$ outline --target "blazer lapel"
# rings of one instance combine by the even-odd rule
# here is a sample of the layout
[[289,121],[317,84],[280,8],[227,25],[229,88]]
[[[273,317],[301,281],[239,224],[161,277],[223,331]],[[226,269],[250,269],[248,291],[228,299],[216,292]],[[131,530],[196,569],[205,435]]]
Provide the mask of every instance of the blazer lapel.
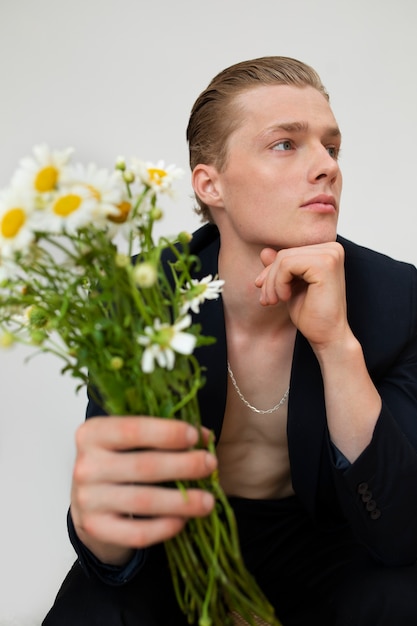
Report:
[[201,323],[204,336],[212,336],[217,338],[216,343],[196,349],[196,355],[203,370],[203,375],[207,378],[207,382],[199,392],[198,396],[202,420],[205,426],[213,430],[217,441],[219,441],[226,403],[227,379],[227,363],[226,340],[222,298],[220,296],[218,300],[206,301],[201,309],[199,323]]
[[[201,416],[204,425],[214,431],[217,441],[219,441],[226,403],[227,379],[227,347],[222,296],[215,300],[207,300],[203,304],[198,315],[193,314],[193,322],[201,325],[204,336],[216,337],[216,342],[210,345],[197,348],[196,355],[207,381],[198,394]],[[197,271],[193,273],[194,278],[201,279],[210,274],[214,277],[218,272],[218,257],[220,242],[217,228],[212,225],[207,225],[194,234],[191,249],[197,253],[201,264]]]
[[294,490],[310,511],[314,511],[323,450],[326,448],[324,440],[327,432],[323,384],[319,364],[307,340],[298,332],[296,338],[290,384],[287,431],[291,471]]

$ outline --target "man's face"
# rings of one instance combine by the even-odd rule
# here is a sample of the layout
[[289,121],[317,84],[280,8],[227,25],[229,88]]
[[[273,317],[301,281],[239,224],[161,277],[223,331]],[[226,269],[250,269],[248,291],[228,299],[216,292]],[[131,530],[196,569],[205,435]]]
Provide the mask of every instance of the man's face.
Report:
[[232,232],[247,243],[278,248],[299,246],[335,240],[342,181],[337,159],[341,141],[340,132],[328,102],[322,94],[313,88],[273,85],[251,89],[239,95],[236,101],[241,122],[238,128],[229,138],[226,165],[218,175],[219,202],[213,213],[221,231]]

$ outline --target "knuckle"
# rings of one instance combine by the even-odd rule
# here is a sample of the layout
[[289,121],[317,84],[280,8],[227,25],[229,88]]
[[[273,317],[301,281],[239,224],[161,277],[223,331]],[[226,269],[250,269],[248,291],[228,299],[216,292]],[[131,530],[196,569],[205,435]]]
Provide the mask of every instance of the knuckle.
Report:
[[133,441],[136,443],[138,438],[140,439],[143,423],[146,418],[142,417],[137,417],[133,418],[118,418],[117,427],[123,440],[126,441]]
[[73,480],[77,485],[88,483],[92,473],[91,468],[91,464],[86,454],[79,454],[74,465],[73,472]]
[[338,263],[344,260],[345,256],[345,252],[343,246],[338,242],[332,242],[330,249],[332,253],[334,260]]
[[76,429],[75,434],[75,442],[77,450],[80,450],[84,448],[86,444],[87,440],[87,422],[85,422]]
[[157,454],[156,452],[148,453],[150,452],[135,452],[132,461],[132,470],[136,480],[139,482],[149,479],[155,475],[158,469],[159,465],[160,464],[156,462],[155,458]]
[[81,514],[89,508],[90,504],[90,495],[88,489],[78,488],[74,494],[74,500],[76,503],[78,509]]
[[109,418],[94,417],[86,420],[80,425],[78,427],[75,432],[75,442],[77,450],[82,450],[93,447],[97,443],[104,427],[104,423],[109,423]]
[[331,272],[335,271],[339,265],[341,260],[341,258],[337,251],[338,250],[336,250],[324,256],[324,261],[328,270]]
[[153,505],[155,499],[150,489],[141,489],[135,494],[134,501],[134,506],[136,514],[146,513],[152,509]]
[[82,529],[88,536],[93,537],[97,537],[98,535],[98,531],[94,516],[88,515],[84,515],[83,517],[82,515],[81,526]]

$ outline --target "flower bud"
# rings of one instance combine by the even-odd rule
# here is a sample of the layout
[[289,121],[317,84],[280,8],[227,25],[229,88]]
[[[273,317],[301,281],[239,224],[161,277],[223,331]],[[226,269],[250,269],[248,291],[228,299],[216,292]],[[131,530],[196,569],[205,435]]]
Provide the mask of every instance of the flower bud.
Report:
[[110,367],[111,369],[116,371],[121,369],[123,367],[124,363],[123,359],[120,357],[113,357],[110,362]]
[[190,243],[192,239],[192,234],[186,231],[183,231],[179,233],[178,238],[179,243],[183,244],[184,245]]
[[163,216],[163,212],[161,208],[157,207],[153,207],[150,213],[151,217],[154,221],[156,221],[160,220]]
[[129,184],[134,182],[135,178],[135,177],[134,173],[130,170],[127,170],[123,172],[123,178],[125,182]]
[[36,330],[36,331],[31,332],[31,342],[35,345],[42,345],[42,343],[46,340],[48,335],[44,332],[40,330]]
[[133,272],[134,279],[136,284],[140,287],[144,288],[148,288],[154,285],[157,279],[157,271],[155,266],[151,263],[147,262],[143,262],[135,266]]
[[116,160],[115,167],[117,169],[121,171],[125,171],[126,167],[126,165],[125,158],[122,156],[118,156]]
[[117,267],[121,268],[129,266],[130,260],[128,256],[128,255],[121,253],[117,253],[115,257],[115,263]]
[[31,306],[27,311],[27,315],[29,323],[32,327],[37,328],[42,328],[46,326],[48,322],[48,317],[44,310],[39,307],[35,306]]
[[5,332],[0,335],[0,347],[2,348],[6,348],[6,349],[10,347],[15,343],[15,339],[13,334],[9,332]]

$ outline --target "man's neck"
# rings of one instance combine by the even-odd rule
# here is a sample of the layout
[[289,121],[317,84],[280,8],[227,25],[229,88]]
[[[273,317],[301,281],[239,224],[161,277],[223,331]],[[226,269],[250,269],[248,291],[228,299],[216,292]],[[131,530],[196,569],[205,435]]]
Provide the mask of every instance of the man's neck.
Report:
[[237,254],[229,249],[221,247],[219,255],[219,277],[225,281],[222,295],[226,319],[226,323],[233,321],[234,326],[243,330],[247,329],[257,334],[262,332],[271,333],[277,332],[284,327],[288,327],[291,323],[286,304],[282,303],[266,307],[259,303],[260,291],[255,284],[255,279],[264,267],[260,259],[260,250],[249,249],[242,253]]

